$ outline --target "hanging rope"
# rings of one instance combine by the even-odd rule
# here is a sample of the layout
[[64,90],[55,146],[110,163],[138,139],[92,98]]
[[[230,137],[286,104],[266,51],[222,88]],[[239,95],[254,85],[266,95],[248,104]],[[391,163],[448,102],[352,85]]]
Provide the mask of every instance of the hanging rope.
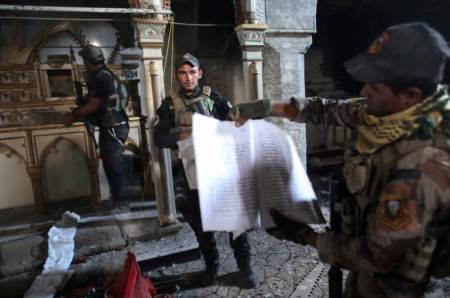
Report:
[[175,32],[174,27],[175,23],[174,21],[174,17],[169,18],[169,29],[168,38],[165,57],[166,57],[164,65],[164,73],[166,73],[167,68],[167,64],[169,60],[169,50],[170,52],[170,89],[168,90],[172,90],[173,86],[174,56],[174,34]]
[[[123,22],[130,23],[129,17],[125,19],[117,18],[80,18],[68,17],[64,18],[56,17],[45,17],[11,16],[1,16],[2,19],[21,20],[37,20],[60,21],[79,21],[102,22]],[[232,28],[236,26],[236,24],[221,24],[191,23],[177,22],[173,22],[174,25],[181,26],[204,27],[227,27]]]
[[164,70],[163,68],[164,73],[166,73],[168,60],[168,58],[167,60],[169,52],[172,42],[172,33],[174,24],[173,19],[172,17],[171,17],[168,22],[169,24],[169,30],[167,44],[165,56]]
[[172,42],[171,43],[171,64],[170,81],[170,90],[172,91],[173,86],[174,70],[174,25],[175,23],[173,22],[174,18],[172,18],[172,29],[171,34],[172,32],[171,38]]

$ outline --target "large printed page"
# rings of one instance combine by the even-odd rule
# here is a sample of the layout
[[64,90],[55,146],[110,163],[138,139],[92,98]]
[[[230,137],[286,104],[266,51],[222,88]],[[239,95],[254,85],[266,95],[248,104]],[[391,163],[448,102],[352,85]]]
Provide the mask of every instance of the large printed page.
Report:
[[193,117],[193,138],[197,173],[197,177],[203,230],[208,231],[240,231],[259,226],[259,215],[257,205],[257,193],[256,174],[253,165],[254,153],[249,123],[238,129],[233,122],[223,122],[195,113]]
[[291,219],[306,223],[323,223],[324,219],[322,214],[314,191],[299,156],[296,148],[291,138],[284,132],[276,126],[263,120],[252,121],[255,137],[255,160],[254,160],[258,175],[259,195],[262,227],[271,227],[275,225],[271,217],[268,212],[271,208],[275,208]]
[[241,231],[252,228],[275,226],[268,212],[269,208],[276,208],[289,217],[305,223],[320,223],[324,221],[310,182],[304,170],[294,145],[289,137],[281,130],[274,125],[264,120],[248,121],[244,126],[237,128],[233,122],[222,122],[215,119],[197,114],[193,115],[193,137],[202,222],[204,231]]

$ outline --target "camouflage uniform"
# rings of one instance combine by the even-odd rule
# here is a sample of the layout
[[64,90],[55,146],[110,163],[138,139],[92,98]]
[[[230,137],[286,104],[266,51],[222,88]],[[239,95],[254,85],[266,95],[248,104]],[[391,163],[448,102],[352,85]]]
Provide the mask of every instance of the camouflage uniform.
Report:
[[[320,258],[324,262],[337,265],[350,271],[346,284],[345,297],[423,297],[431,276],[440,277],[447,275],[449,270],[450,196],[450,144],[448,136],[449,130],[445,128],[447,115],[443,113],[444,119],[441,124],[424,133],[423,124],[402,137],[379,148],[371,154],[360,154],[354,148],[347,150],[343,176],[346,186],[346,193],[342,198],[341,212],[342,218],[342,233],[327,232],[318,235],[317,246]],[[340,125],[359,130],[361,126],[361,116],[365,105],[361,101],[339,103],[335,100],[316,99],[308,100],[296,121],[317,124]],[[449,98],[447,90],[441,89],[433,98],[440,96],[447,102]]]

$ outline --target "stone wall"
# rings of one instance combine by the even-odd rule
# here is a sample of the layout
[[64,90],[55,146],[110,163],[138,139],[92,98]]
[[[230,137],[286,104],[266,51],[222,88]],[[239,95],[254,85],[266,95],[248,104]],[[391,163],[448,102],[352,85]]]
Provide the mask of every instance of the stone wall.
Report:
[[316,31],[316,10],[317,0],[266,0],[266,19],[271,29],[283,29],[290,33],[297,32],[306,33],[304,32],[315,33]]

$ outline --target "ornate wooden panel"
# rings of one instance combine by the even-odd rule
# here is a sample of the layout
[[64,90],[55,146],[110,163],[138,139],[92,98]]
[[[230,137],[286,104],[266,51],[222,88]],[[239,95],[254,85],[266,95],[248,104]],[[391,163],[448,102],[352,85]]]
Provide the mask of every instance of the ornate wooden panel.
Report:
[[0,65],[0,106],[10,106],[12,103],[36,101],[40,100],[38,85],[34,66],[26,65]]

